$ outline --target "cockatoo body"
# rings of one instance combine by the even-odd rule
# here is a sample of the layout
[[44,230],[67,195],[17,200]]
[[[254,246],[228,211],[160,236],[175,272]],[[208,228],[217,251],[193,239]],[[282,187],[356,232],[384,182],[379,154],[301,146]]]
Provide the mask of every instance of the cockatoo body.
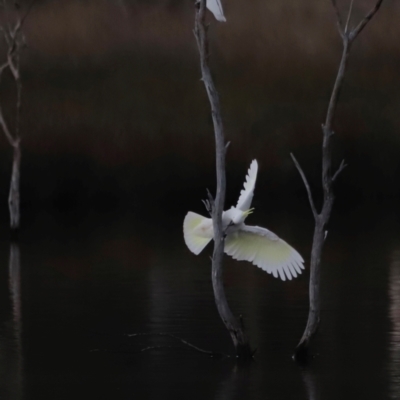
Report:
[[[268,229],[256,226],[249,226],[244,223],[247,216],[254,210],[250,208],[252,201],[258,169],[258,162],[254,159],[251,164],[244,184],[244,188],[241,192],[237,205],[222,213],[222,228],[226,235],[224,251],[235,259],[249,261],[275,277],[279,277],[283,280],[295,278],[304,268],[304,260],[296,250]],[[194,254],[198,255],[214,237],[212,219],[189,211],[184,220],[183,230],[185,243]]]

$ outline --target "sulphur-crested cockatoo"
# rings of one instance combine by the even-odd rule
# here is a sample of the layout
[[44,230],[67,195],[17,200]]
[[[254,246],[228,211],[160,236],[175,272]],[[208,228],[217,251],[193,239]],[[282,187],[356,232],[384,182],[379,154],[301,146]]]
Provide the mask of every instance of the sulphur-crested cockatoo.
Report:
[[[253,159],[236,207],[232,207],[222,213],[222,225],[226,235],[224,251],[235,259],[249,261],[275,277],[279,276],[282,280],[291,279],[302,273],[304,260],[296,250],[272,232],[262,227],[245,225],[244,220],[254,210],[250,207],[252,201],[258,169],[258,162]],[[184,220],[183,230],[185,243],[194,254],[198,255],[213,238],[213,224],[211,219],[189,211]]]
[[216,19],[221,22],[226,22],[226,18],[225,18],[224,14],[220,0],[207,0],[206,3],[207,8],[211,11]]

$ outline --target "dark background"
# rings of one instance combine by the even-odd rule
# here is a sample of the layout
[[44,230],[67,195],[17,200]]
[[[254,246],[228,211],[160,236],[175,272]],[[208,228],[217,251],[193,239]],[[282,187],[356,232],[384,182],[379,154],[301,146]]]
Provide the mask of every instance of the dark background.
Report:
[[[196,205],[200,208],[206,187],[214,189],[214,139],[208,102],[200,77],[198,54],[193,33],[194,8],[192,1],[49,0],[37,1],[23,28],[29,48],[23,52],[22,69],[23,93],[22,133],[23,137],[22,186],[23,216],[25,223],[39,210],[71,217],[77,213],[81,218],[90,207],[102,213],[148,206],[180,214]],[[251,159],[257,158],[261,167],[256,196],[260,205],[279,204],[308,208],[304,187],[289,155],[293,151],[306,171],[317,196],[320,185],[321,128],[341,54],[341,41],[336,29],[335,14],[329,1],[255,0],[248,2],[232,0],[224,5],[227,23],[216,23],[210,14],[211,65],[221,98],[227,140],[231,141],[227,161],[228,189],[227,206],[235,202]],[[400,194],[398,187],[400,143],[400,100],[399,2],[386,0],[381,10],[356,41],[353,47],[334,125],[336,133],[334,159],[337,164],[344,157],[349,165],[337,186],[337,208],[351,209],[367,203],[398,202]],[[0,213],[7,220],[6,205],[11,167],[11,150],[5,139],[0,141]],[[0,100],[11,125],[15,101],[15,88],[10,76],[5,74],[1,83]],[[360,1],[355,3],[354,24],[373,5],[373,1]],[[338,3],[344,13],[347,8],[347,1]]]

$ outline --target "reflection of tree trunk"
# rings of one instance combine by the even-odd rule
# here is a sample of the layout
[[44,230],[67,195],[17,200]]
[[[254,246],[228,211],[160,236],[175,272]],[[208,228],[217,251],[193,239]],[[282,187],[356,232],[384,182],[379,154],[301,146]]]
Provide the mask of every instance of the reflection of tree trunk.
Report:
[[23,400],[23,363],[22,354],[21,321],[21,293],[20,289],[21,285],[20,274],[20,256],[19,249],[17,244],[12,243],[10,247],[9,266],[9,278],[8,282],[12,312],[12,322],[6,322],[7,330],[5,335],[0,337],[0,398],[10,400]]
[[302,375],[306,390],[308,400],[319,400],[320,398],[320,393],[317,386],[314,372],[309,369],[305,369],[302,371]]
[[216,400],[227,400],[244,399],[248,397],[250,385],[249,386],[250,370],[251,366],[246,363],[243,365],[240,363],[236,363],[227,378],[223,380],[221,384],[218,392],[215,397]]
[[15,232],[19,229],[20,225],[20,173],[21,153],[20,142],[18,139],[13,147],[13,161],[10,188],[8,201],[9,205],[10,217],[10,226],[11,230]]
[[22,325],[21,310],[21,277],[20,272],[21,268],[20,261],[20,251],[18,245],[15,243],[10,244],[9,271],[9,283],[12,302],[14,324],[13,324],[15,347],[15,377],[14,375],[15,392],[13,400],[22,399],[23,397],[23,370],[22,347],[22,334],[21,329]]
[[18,325],[18,329],[21,322],[21,304],[20,281],[20,253],[18,245],[15,243],[10,244],[9,270],[9,285],[12,302],[14,322]]

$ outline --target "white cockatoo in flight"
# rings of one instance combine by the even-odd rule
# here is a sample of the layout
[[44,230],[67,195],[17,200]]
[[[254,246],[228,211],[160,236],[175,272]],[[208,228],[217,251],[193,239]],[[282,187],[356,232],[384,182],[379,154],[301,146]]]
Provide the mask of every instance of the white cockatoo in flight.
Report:
[[[232,207],[222,214],[222,226],[226,235],[224,251],[235,259],[248,261],[252,263],[275,277],[279,277],[283,280],[295,278],[302,272],[304,260],[296,250],[272,232],[262,227],[245,225],[244,220],[253,210],[251,206],[258,170],[258,162],[253,159],[236,207]],[[213,223],[211,219],[189,211],[184,220],[183,230],[185,242],[191,252],[198,255],[213,238]]]
[[226,22],[226,18],[225,18],[224,14],[220,0],[207,0],[206,3],[207,8],[211,11],[216,19],[221,22]]

